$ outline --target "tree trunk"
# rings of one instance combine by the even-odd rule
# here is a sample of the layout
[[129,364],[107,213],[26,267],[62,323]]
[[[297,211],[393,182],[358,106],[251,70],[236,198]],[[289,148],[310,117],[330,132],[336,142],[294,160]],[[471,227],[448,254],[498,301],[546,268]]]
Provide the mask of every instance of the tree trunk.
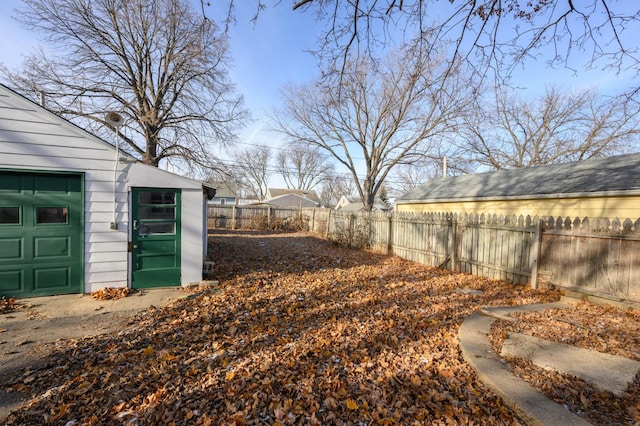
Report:
[[158,146],[157,130],[153,129],[147,129],[146,136],[146,149],[142,161],[144,163],[155,167],[159,167],[159,160],[157,152]]

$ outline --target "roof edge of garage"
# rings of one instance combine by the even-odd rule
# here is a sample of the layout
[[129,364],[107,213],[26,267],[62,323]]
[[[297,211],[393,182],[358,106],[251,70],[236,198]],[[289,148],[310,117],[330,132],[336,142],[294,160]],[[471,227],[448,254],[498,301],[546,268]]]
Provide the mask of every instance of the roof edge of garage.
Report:
[[616,196],[632,196],[636,195],[640,196],[640,189],[633,189],[629,190],[605,191],[566,193],[542,194],[537,194],[514,196],[469,197],[434,198],[416,199],[396,199],[396,204],[423,204],[434,203],[463,202],[494,201],[514,200],[547,199],[585,198],[595,198],[605,196],[609,197]]

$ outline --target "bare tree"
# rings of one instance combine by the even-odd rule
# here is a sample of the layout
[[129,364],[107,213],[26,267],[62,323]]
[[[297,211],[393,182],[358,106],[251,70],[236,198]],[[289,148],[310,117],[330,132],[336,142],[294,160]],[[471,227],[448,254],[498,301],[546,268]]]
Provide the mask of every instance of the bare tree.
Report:
[[249,194],[254,196],[259,200],[265,200],[268,188],[268,182],[272,172],[270,164],[272,156],[271,149],[267,146],[256,146],[251,148],[246,149],[236,152],[233,157],[237,167],[236,171],[240,178],[243,189]]
[[[635,2],[616,0],[574,0],[560,1],[538,0],[390,0],[386,1],[290,0],[289,4],[295,10],[315,15],[318,23],[318,41],[314,52],[324,65],[324,72],[343,72],[353,56],[363,56],[375,60],[380,57],[379,51],[401,42],[411,44],[423,50],[431,49],[433,40],[454,42],[450,55],[443,59],[455,68],[459,59],[464,59],[475,69],[476,77],[469,82],[478,84],[489,71],[504,82],[509,77],[516,66],[521,65],[528,59],[547,62],[551,67],[564,67],[574,71],[578,69],[602,68],[616,73],[630,69],[640,73],[640,53],[636,38],[640,30],[640,9]],[[287,4],[279,0],[256,0],[254,21],[266,7]],[[629,95],[638,95],[640,89],[637,85],[629,89]],[[231,11],[236,0],[226,0]]]
[[389,190],[394,196],[398,196],[432,179],[444,176],[456,176],[462,174],[473,172],[475,166],[470,159],[466,147],[463,146],[459,147],[455,144],[460,138],[460,127],[458,127],[456,132],[444,143],[438,146],[438,150],[433,152],[411,164],[404,164],[397,167],[388,182]]
[[540,59],[542,48],[549,48],[550,56],[545,58],[551,66],[560,66],[573,69],[584,65],[581,55],[586,52],[590,57],[586,67],[599,66],[617,72],[629,68],[640,71],[640,57],[635,36],[640,30],[640,8],[628,2],[605,0],[563,1],[533,0],[417,0],[413,1],[393,0],[386,1],[292,0],[293,8],[315,14],[324,25],[317,54],[338,70],[343,70],[349,56],[355,54],[375,57],[378,50],[399,39],[406,41],[411,40],[423,49],[430,49],[434,33],[437,40],[454,40],[455,44],[448,62],[453,65],[460,58],[466,58],[482,76],[491,69],[508,76],[515,66],[528,58]]
[[354,62],[350,71],[342,76],[340,90],[335,90],[335,84],[318,82],[300,87],[289,87],[284,90],[284,108],[275,117],[277,129],[292,140],[300,141],[321,149],[340,163],[350,172],[366,209],[372,209],[375,196],[391,170],[399,164],[409,164],[424,156],[449,132],[454,128],[459,116],[472,97],[467,86],[446,66],[434,56],[428,57],[414,51],[410,53],[400,50],[398,55],[390,55],[380,67],[374,67],[366,60]]
[[305,144],[293,143],[280,150],[277,156],[278,169],[288,188],[303,190],[309,190],[313,188],[329,175],[334,169],[333,164],[329,163],[324,153],[320,152],[319,148]]
[[468,150],[472,161],[491,170],[496,170],[574,161],[623,153],[638,148],[638,144],[633,145],[640,130],[639,110],[629,108],[626,97],[602,98],[593,90],[574,92],[564,92],[556,88],[549,88],[544,95],[532,100],[524,100],[513,94],[509,95],[501,91],[497,92],[494,105],[478,111],[467,124],[463,133],[464,148]]
[[234,95],[234,87],[227,74],[227,38],[211,20],[205,19],[184,0],[24,0],[26,7],[19,12],[18,19],[31,29],[42,34],[50,49],[32,54],[25,63],[23,69],[12,72],[4,70],[5,76],[15,89],[34,99],[41,93],[47,94],[47,108],[68,118],[104,129],[109,126],[105,119],[105,111],[116,111],[125,117],[125,131],[120,130],[119,137],[126,142],[129,151],[147,163],[156,166],[166,160],[178,167],[210,167],[215,156],[211,151],[212,141],[233,141],[235,132],[247,116],[241,97]]
[[353,180],[350,176],[337,175],[328,176],[320,185],[320,196],[323,206],[331,208],[336,205],[342,196],[354,196],[358,193]]

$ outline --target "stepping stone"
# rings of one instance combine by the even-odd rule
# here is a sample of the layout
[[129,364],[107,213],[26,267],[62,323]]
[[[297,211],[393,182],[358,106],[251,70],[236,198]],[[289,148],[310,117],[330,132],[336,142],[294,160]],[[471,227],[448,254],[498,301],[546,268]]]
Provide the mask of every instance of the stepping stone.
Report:
[[546,369],[551,369],[566,374],[570,374],[595,384],[601,388],[609,391],[617,395],[623,394],[640,370],[640,362],[623,357],[550,341],[519,333],[509,333],[503,344],[500,356],[505,357],[515,357],[529,360],[536,365]]

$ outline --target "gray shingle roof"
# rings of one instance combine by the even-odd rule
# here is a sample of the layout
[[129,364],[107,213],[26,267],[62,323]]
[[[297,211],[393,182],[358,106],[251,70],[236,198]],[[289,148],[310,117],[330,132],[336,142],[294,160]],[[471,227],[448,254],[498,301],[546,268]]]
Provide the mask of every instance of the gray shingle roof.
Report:
[[308,199],[321,205],[321,201],[317,194],[315,190],[299,190],[295,189],[273,188],[268,188],[267,194],[267,198],[274,198],[289,194],[294,194]]
[[221,198],[236,198],[237,188],[235,182],[213,182],[209,184],[216,189],[216,197]]
[[[339,209],[339,211],[348,212],[355,212],[364,210],[364,206],[360,197],[347,197],[350,202]],[[376,211],[385,211],[389,210],[389,206],[380,199],[377,196],[374,201],[373,210]]]
[[417,201],[515,197],[540,197],[556,195],[583,194],[601,192],[640,190],[640,153],[593,159],[570,163],[533,167],[434,179],[419,186],[397,198],[397,203]]

